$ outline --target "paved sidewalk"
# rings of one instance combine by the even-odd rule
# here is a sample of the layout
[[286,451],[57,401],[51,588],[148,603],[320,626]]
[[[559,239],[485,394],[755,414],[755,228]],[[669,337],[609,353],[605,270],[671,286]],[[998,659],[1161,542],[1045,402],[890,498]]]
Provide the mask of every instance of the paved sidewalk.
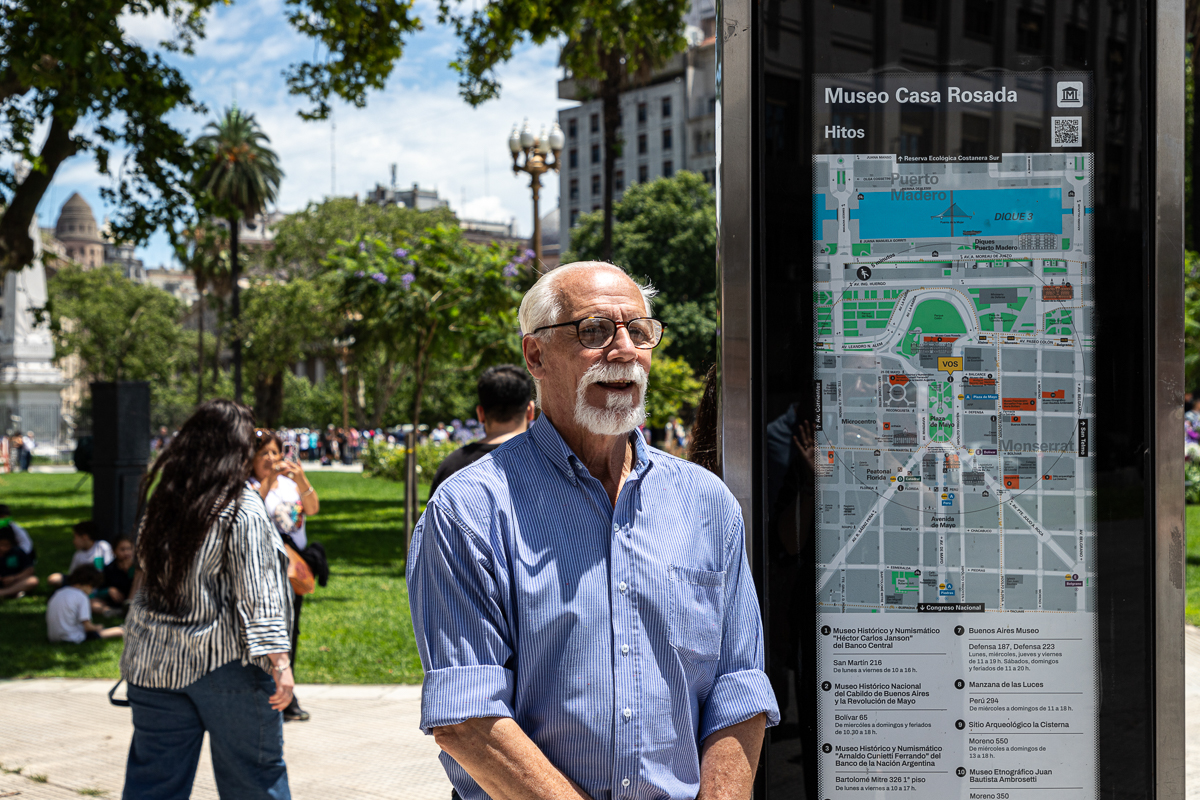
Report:
[[[450,800],[450,786],[438,761],[436,743],[418,730],[421,688],[414,686],[345,686],[301,685],[296,691],[313,720],[285,725],[285,751],[292,794],[296,800],[327,800],[331,798]],[[14,797],[23,800],[63,800],[90,795],[119,799],[131,730],[130,709],[111,706],[106,696],[112,681],[42,679],[0,682],[0,703],[4,720],[0,733],[0,798]],[[206,743],[197,775],[193,799],[217,799]],[[25,776],[42,776],[42,783]],[[20,768],[20,775],[6,771]]]

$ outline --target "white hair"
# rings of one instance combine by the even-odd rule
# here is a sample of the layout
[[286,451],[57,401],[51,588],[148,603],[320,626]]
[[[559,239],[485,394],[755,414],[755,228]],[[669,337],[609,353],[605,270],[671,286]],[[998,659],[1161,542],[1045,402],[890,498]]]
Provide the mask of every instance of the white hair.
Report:
[[619,267],[608,262],[576,262],[558,267],[545,273],[525,294],[520,305],[518,316],[521,334],[536,336],[541,339],[548,338],[553,331],[544,331],[533,333],[537,328],[562,322],[565,303],[563,293],[559,285],[568,274],[578,270],[602,268],[616,272],[629,279],[639,289],[644,302],[646,316],[652,316],[652,301],[658,292],[649,282],[642,284],[635,280]]

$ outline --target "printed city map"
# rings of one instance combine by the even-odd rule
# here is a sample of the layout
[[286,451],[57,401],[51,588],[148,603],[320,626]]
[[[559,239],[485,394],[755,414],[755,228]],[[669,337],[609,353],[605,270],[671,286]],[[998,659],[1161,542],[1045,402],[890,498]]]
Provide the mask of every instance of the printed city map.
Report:
[[985,163],[903,162],[895,155],[814,155],[815,321],[818,609],[820,613],[901,613],[957,604],[970,611],[1094,612],[1094,480],[1087,428],[1094,413],[1093,348],[1092,155],[1086,152],[1005,154]]

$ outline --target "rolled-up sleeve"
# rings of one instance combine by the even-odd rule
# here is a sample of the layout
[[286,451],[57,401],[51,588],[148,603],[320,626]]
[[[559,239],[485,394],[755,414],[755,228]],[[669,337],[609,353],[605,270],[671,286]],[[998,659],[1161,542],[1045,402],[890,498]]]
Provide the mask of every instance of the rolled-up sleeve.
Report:
[[712,733],[765,713],[768,727],[779,724],[780,714],[775,695],[764,669],[764,654],[762,621],[744,544],[744,528],[740,511],[735,511],[731,527],[725,538],[725,561],[726,565],[725,606],[721,651],[712,689],[702,709],[698,734],[700,742]]
[[[238,514],[230,535],[230,557],[234,582],[235,604],[247,654],[251,657],[290,651],[291,588],[288,583],[280,549],[275,545],[278,535],[264,513]],[[253,502],[252,498],[242,502]]]
[[436,727],[458,724],[468,719],[484,717],[513,717],[514,675],[508,664],[513,652],[509,626],[504,612],[503,591],[496,578],[496,562],[487,544],[444,509],[430,503],[416,528],[408,557],[406,575],[413,628],[424,672],[420,726],[427,735]]

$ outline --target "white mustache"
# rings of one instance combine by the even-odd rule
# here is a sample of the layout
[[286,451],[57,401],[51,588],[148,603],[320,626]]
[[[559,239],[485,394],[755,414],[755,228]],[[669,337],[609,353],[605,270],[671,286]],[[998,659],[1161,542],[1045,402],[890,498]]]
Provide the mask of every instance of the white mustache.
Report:
[[627,381],[636,384],[643,393],[648,381],[648,372],[638,362],[618,363],[597,362],[580,379],[580,387],[583,388],[598,383],[623,382]]

